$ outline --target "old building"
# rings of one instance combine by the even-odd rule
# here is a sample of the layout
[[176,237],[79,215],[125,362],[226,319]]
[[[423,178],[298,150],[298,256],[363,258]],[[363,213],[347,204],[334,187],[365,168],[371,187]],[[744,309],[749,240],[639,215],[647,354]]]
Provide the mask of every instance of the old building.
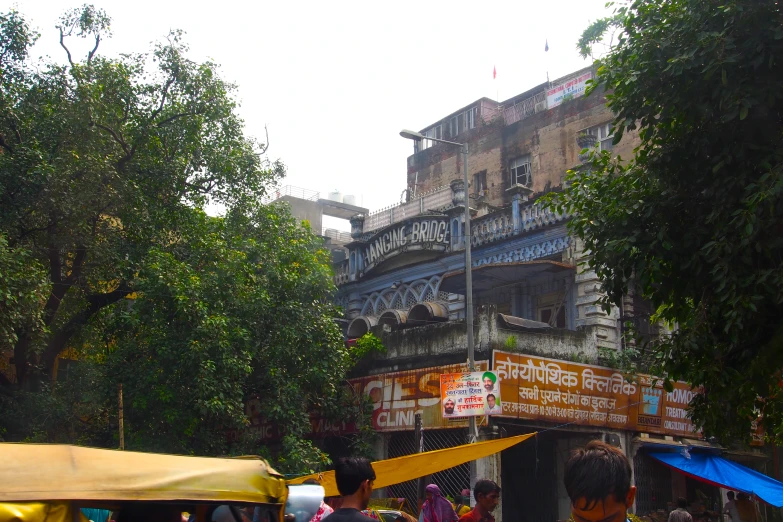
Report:
[[[483,98],[422,129],[423,136],[468,144],[467,169],[470,187],[463,186],[464,160],[458,147],[426,140],[414,142],[414,152],[407,160],[407,202],[351,218],[351,241],[345,244],[345,259],[334,264],[338,298],[347,318],[347,338],[358,338],[370,331],[381,339],[387,351],[361,364],[352,385],[373,399],[373,425],[381,435],[377,449],[379,459],[464,443],[467,422],[443,417],[438,376],[466,369],[465,290],[465,240],[471,240],[477,368],[494,370],[500,379],[500,414],[480,418],[480,438],[539,432],[535,439],[479,462],[477,474],[495,479],[510,494],[502,498],[501,518],[509,520],[568,520],[570,507],[560,476],[570,449],[598,436],[622,448],[633,461],[637,483],[646,485],[637,502],[636,513],[644,514],[664,508],[679,495],[695,497],[696,487],[649,456],[651,450],[711,447],[695,433],[684,412],[693,392],[682,382],[669,394],[646,375],[631,383],[605,363],[623,346],[622,324],[635,319],[652,338],[660,333],[649,324],[649,309],[632,294],[608,314],[598,304],[599,280],[582,263],[587,255],[566,228],[568,216],[555,214],[540,203],[540,196],[562,188],[567,170],[581,167],[580,150],[592,145],[629,158],[639,138],[627,133],[617,145],[612,143],[610,111],[601,92],[582,96],[593,71],[584,69],[500,103]],[[468,466],[460,466],[432,478],[450,495],[468,486]],[[416,498],[416,484],[401,484],[387,488],[389,497]],[[466,203],[471,209],[470,233],[466,235],[463,216]],[[413,440],[417,414],[421,420],[422,441]],[[704,495],[720,496],[715,487]]]

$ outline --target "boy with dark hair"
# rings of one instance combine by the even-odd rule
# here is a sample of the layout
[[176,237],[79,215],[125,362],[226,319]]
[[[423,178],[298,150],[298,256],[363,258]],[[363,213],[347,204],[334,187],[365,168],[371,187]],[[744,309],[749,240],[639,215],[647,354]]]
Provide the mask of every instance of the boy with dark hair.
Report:
[[583,448],[573,452],[565,467],[564,484],[571,501],[572,516],[575,522],[625,522],[627,518],[627,511],[633,504],[637,488],[631,485],[631,469],[629,461],[620,449],[596,440],[589,443]]
[[361,457],[346,457],[338,459],[335,465],[335,477],[338,489],[343,498],[341,507],[328,516],[329,522],[376,522],[371,518],[366,516],[360,512],[367,508],[376,476],[371,464],[368,459]]
[[459,522],[494,522],[495,518],[492,514],[499,502],[501,488],[493,481],[486,479],[479,479],[474,487],[474,497],[476,501],[476,506],[466,514],[460,517]]
[[693,522],[692,516],[688,512],[686,508],[687,506],[687,500],[680,496],[677,500],[677,508],[670,513],[668,518],[668,522]]

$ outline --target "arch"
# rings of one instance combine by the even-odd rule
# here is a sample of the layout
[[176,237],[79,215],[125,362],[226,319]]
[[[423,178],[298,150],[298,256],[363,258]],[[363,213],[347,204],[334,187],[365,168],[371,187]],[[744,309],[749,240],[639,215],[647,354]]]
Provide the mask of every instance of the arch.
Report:
[[408,310],[390,309],[381,314],[378,320],[378,324],[385,325],[395,326],[396,325],[404,324],[407,322]]
[[415,305],[410,311],[408,315],[408,324],[424,325],[433,322],[441,322],[448,321],[449,316],[449,312],[448,308],[445,304],[436,302],[423,302]]
[[346,335],[349,339],[362,337],[364,335],[369,332],[370,328],[378,324],[378,317],[374,316],[366,316],[362,315],[352,320],[348,326]]

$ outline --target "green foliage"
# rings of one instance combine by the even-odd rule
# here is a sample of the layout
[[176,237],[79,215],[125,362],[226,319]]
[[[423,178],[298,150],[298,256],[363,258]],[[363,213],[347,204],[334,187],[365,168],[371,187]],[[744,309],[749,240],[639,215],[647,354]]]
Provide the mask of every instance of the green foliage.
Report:
[[385,353],[386,349],[381,340],[370,332],[368,332],[358,339],[351,353],[351,357],[354,364],[366,356],[372,353]]
[[0,353],[11,351],[18,341],[18,332],[23,331],[34,340],[38,340],[45,331],[41,312],[49,291],[43,267],[23,248],[10,248],[5,238],[0,234]]
[[[280,177],[284,166],[263,159],[264,147],[245,136],[232,94],[235,87],[221,79],[215,63],[197,63],[189,59],[180,32],[173,32],[149,54],[124,54],[115,59],[103,57],[98,52],[101,41],[110,36],[110,19],[103,11],[88,6],[68,12],[58,25],[67,65],[29,60],[28,52],[36,36],[16,12],[0,17],[0,170],[0,231],[12,246],[25,248],[47,268],[52,294],[42,308],[43,321],[50,331],[40,354],[29,344],[27,331],[18,332],[16,376],[23,387],[30,388],[39,378],[34,375],[38,365],[49,375],[57,357],[101,309],[131,295],[137,274],[150,251],[172,240],[194,206],[199,207],[211,199],[239,209],[263,195],[266,185]],[[69,38],[91,38],[95,44],[83,60],[73,56],[68,48]]]
[[[626,8],[620,8],[612,16],[599,19],[592,23],[584,30],[577,43],[577,50],[582,58],[594,57],[594,47],[605,40],[607,33],[612,32],[608,46],[611,50],[614,42],[614,31],[622,28],[626,11]],[[608,5],[612,5],[611,1]]]
[[518,343],[518,340],[516,336],[512,335],[509,335],[504,343],[505,348],[512,350],[516,348]]
[[656,317],[679,327],[670,338],[651,348],[656,371],[672,379],[685,379],[703,390],[691,404],[694,423],[710,434],[726,439],[747,437],[757,412],[763,412],[767,433],[783,439],[783,402],[779,392],[780,370],[783,365],[783,329],[779,318],[783,312],[783,227],[781,199],[783,188],[783,63],[783,15],[779,3],[733,0],[719,5],[703,0],[636,0],[623,18],[622,35],[616,47],[598,63],[598,75],[590,90],[605,89],[609,107],[614,113],[615,143],[627,132],[638,133],[641,143],[633,159],[624,162],[606,152],[593,155],[589,168],[569,173],[567,189],[553,198],[554,208],[574,214],[569,226],[592,254],[589,263],[602,280],[607,296],[604,305],[618,304],[633,278],[635,290],[656,307]]
[[[66,13],[58,28],[68,64],[30,61],[27,53],[36,36],[17,12],[0,16],[0,337],[0,349],[14,348],[18,387],[0,386],[0,434],[10,440],[51,441],[116,446],[118,429],[117,384],[123,384],[126,447],[130,449],[205,455],[259,453],[275,458],[283,471],[323,469],[329,458],[304,436],[310,432],[309,412],[319,410],[331,420],[355,421],[360,428],[356,450],[365,451],[371,439],[366,427],[372,409],[343,380],[357,357],[382,348],[378,339],[369,336],[354,350],[347,349],[336,323],[330,257],[317,236],[294,220],[284,206],[258,204],[258,200],[284,173],[284,165],[264,159],[265,147],[246,137],[232,95],[234,87],[221,79],[216,64],[190,61],[180,32],[173,32],[149,54],[124,54],[112,60],[97,53],[102,40],[110,36],[111,21],[104,11],[87,6]],[[250,397],[262,397],[260,416],[282,428],[286,436],[274,454],[246,431],[245,401]],[[67,348],[79,361],[65,381],[50,382],[58,358]],[[90,39],[95,44],[82,60],[71,55],[67,43],[73,37]],[[208,218],[201,208],[209,201],[223,202],[227,209],[225,218]],[[235,442],[229,442],[228,433],[240,433]]]

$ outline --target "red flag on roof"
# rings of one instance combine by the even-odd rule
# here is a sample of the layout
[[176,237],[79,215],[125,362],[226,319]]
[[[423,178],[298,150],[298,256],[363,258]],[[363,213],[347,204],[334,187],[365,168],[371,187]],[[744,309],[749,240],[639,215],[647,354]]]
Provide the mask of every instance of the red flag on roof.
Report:
[[494,65],[493,68],[493,79],[496,79],[496,69]]

